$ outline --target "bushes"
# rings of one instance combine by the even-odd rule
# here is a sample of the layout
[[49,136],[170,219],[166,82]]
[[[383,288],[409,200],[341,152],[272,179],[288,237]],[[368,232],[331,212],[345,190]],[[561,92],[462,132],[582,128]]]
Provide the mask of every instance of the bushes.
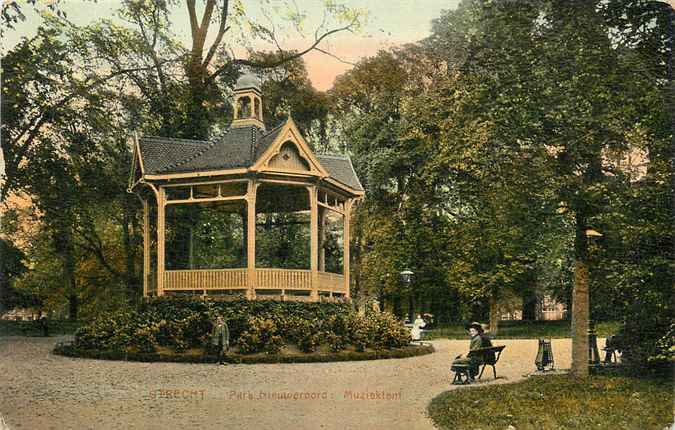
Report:
[[664,367],[672,366],[675,361],[675,326],[672,322],[672,318],[668,312],[650,303],[646,299],[641,301],[642,308],[635,310],[633,316],[625,321],[616,338],[617,346],[622,352],[622,362],[634,369],[637,373],[647,368],[652,368],[656,369]]
[[242,353],[252,353],[264,351],[270,354],[274,354],[279,353],[283,344],[283,340],[279,332],[279,328],[273,319],[261,317],[253,317],[248,320],[248,329],[241,333],[237,342],[239,348]]
[[284,345],[295,344],[303,352],[316,352],[323,346],[333,352],[343,351],[352,345],[356,351],[392,349],[408,345],[410,337],[407,329],[390,314],[372,314],[367,317],[360,316],[346,304],[235,300],[231,302],[209,301],[173,297],[153,299],[141,305],[138,310],[123,310],[102,315],[76,332],[74,346],[81,349],[94,350],[150,353],[156,351],[158,346],[168,347],[180,353],[190,348],[201,347],[208,343],[213,320],[219,315],[224,316],[230,330],[230,344],[245,354],[264,352],[268,354],[278,354]]

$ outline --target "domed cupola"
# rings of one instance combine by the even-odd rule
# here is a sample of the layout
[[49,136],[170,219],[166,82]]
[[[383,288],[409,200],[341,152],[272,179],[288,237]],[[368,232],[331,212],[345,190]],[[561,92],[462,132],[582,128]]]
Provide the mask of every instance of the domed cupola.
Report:
[[260,81],[258,77],[251,73],[247,73],[239,77],[234,88],[234,116],[232,124],[232,128],[253,125],[265,130],[262,113],[262,95]]

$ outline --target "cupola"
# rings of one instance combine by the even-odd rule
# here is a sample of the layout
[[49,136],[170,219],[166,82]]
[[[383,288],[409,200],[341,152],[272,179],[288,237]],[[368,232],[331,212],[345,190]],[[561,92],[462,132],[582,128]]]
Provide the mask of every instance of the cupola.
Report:
[[232,128],[254,125],[265,131],[262,113],[262,93],[260,87],[260,81],[257,76],[251,73],[246,73],[237,80],[234,90],[234,116],[232,124]]

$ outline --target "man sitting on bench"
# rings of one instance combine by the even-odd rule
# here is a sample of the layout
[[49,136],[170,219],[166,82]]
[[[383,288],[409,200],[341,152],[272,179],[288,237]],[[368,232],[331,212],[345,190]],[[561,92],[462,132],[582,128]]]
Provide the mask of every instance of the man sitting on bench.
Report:
[[[485,335],[481,324],[477,322],[472,322],[467,327],[470,337],[470,351],[476,350],[482,348],[491,347],[492,343],[489,337]],[[476,357],[464,357],[460,356],[456,357],[452,364],[451,368],[455,368],[456,364],[460,367],[468,366],[469,368],[468,377],[470,382],[474,381],[475,377],[478,373],[479,365],[482,364]]]

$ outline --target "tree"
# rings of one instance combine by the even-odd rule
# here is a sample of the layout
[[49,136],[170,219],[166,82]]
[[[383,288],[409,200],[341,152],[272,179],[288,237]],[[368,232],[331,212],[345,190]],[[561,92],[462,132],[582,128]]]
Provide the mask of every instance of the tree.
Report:
[[[421,174],[430,156],[417,137],[408,135],[404,115],[406,104],[426,91],[427,79],[438,71],[420,47],[411,46],[400,50],[382,51],[375,56],[359,63],[353,70],[338,78],[329,95],[332,100],[332,117],[337,127],[337,147],[352,154],[353,163],[369,197],[357,208],[355,218],[356,258],[354,278],[359,281],[359,293],[377,296],[381,303],[386,299],[400,317],[402,310],[402,301],[407,300],[409,315],[417,308],[434,309],[445,313],[442,318],[450,317],[446,307],[448,291],[437,286],[443,285],[445,276],[443,272],[445,253],[440,252],[447,223],[436,209],[435,191]],[[409,290],[399,281],[399,271],[410,267],[415,273],[415,279]]]
[[[139,241],[129,231],[138,212],[138,203],[125,193],[125,181],[130,160],[125,136],[111,137],[126,128],[113,123],[124,118],[120,105],[125,101],[112,96],[118,92],[111,77],[115,72],[99,79],[86,75],[87,69],[78,69],[71,62],[79,63],[77,39],[68,36],[66,27],[54,20],[49,20],[34,39],[24,41],[6,55],[3,70],[3,104],[3,146],[8,157],[8,191],[20,190],[30,194],[41,218],[41,225],[50,233],[51,243],[62,264],[62,281],[68,285],[63,290],[69,297],[71,318],[77,318],[78,288],[76,282],[78,246],[85,247],[100,259],[101,264],[123,278],[130,291],[138,290],[138,271],[134,263]],[[96,215],[114,219],[119,214],[127,255],[126,270],[117,271],[107,260],[97,232],[97,219]],[[114,211],[112,217],[101,213],[101,201],[120,203],[122,210]]]
[[[265,95],[263,107],[263,118],[269,130],[275,127],[291,115],[299,129],[308,140],[310,145],[315,149],[327,146],[327,128],[329,105],[327,96],[313,88],[308,76],[304,61],[301,57],[286,62],[276,67],[263,69],[259,72],[262,78],[262,91]],[[279,53],[252,53],[251,59],[262,64],[279,62]]]
[[598,244],[589,244],[587,232],[598,227],[611,199],[611,184],[618,171],[608,160],[608,154],[625,154],[633,149],[629,137],[636,129],[642,129],[640,117],[651,117],[658,109],[644,104],[644,96],[653,92],[645,83],[639,51],[633,47],[614,43],[622,39],[611,37],[618,28],[602,14],[602,7],[609,6],[613,17],[625,16],[616,9],[631,7],[628,2],[606,5],[595,2],[576,3],[543,1],[522,3],[481,3],[481,30],[469,45],[467,60],[459,71],[474,76],[478,81],[477,88],[495,96],[491,101],[480,102],[478,106],[489,106],[486,112],[477,111],[477,118],[488,119],[511,154],[524,149],[523,155],[536,156],[546,161],[544,171],[554,193],[547,197],[551,210],[558,204],[574,224],[575,281],[572,299],[573,313],[573,375],[581,376],[587,375],[587,326],[589,314],[588,291],[589,267],[589,248],[596,248]]
[[[358,28],[364,17],[364,12],[353,9],[332,1],[325,3],[323,23],[315,31],[314,38],[305,49],[298,51],[289,51],[282,48],[274,23],[266,26],[247,18],[242,2],[231,2],[227,0],[205,0],[201,20],[198,16],[195,0],[188,0],[186,4],[190,20],[192,42],[186,61],[185,73],[189,83],[189,97],[186,126],[186,137],[202,138],[207,134],[212,121],[210,106],[213,92],[219,93],[217,82],[222,76],[226,76],[241,66],[257,68],[273,68],[294,60],[315,49],[323,52],[320,47],[322,41],[332,35],[344,31],[352,31]],[[229,23],[246,20],[252,30],[251,36],[273,45],[277,55],[265,57],[263,61],[235,58],[226,51],[227,46],[223,40],[232,27]],[[296,28],[300,28],[303,21],[303,14],[296,10],[291,10],[288,15],[289,23]],[[214,42],[207,49],[206,40],[212,21],[217,24]],[[332,20],[336,27],[330,29],[326,27]],[[263,8],[271,9],[267,3]]]
[[23,262],[24,258],[23,252],[7,240],[0,238],[0,271],[5,274],[5,278],[1,280],[0,287],[0,314],[6,310],[15,307],[18,303],[16,292],[12,288],[12,280],[26,271],[27,269]]

